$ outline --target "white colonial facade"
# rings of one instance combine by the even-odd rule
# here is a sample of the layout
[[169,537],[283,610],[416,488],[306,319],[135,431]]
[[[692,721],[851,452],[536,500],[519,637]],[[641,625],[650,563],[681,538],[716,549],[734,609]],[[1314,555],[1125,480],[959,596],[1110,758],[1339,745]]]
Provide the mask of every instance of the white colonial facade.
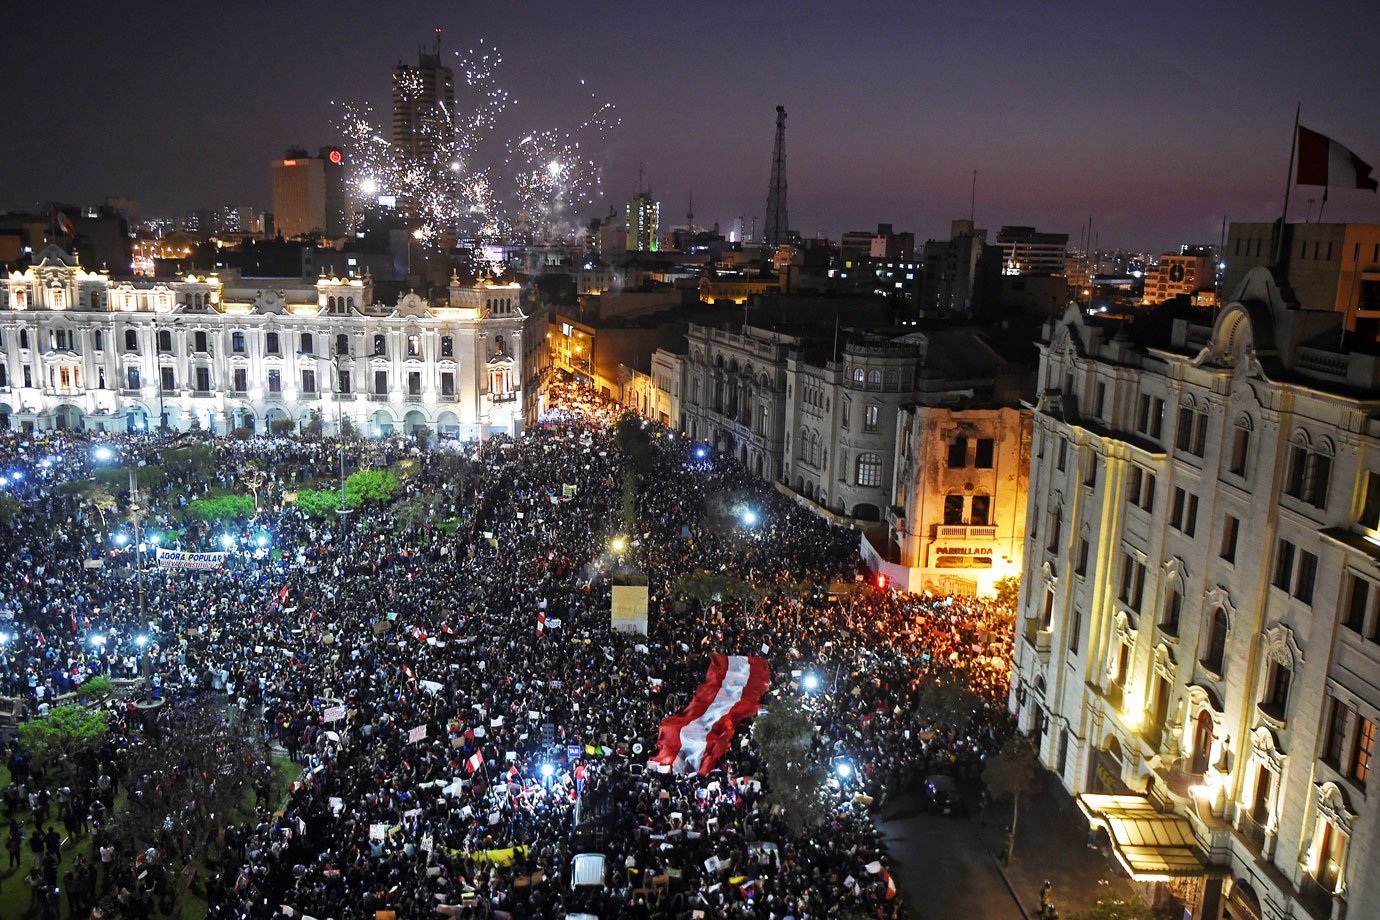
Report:
[[342,418],[364,433],[410,432],[423,427],[445,436],[472,437],[491,432],[515,433],[522,427],[522,315],[517,284],[461,284],[454,278],[443,302],[432,303],[411,292],[389,308],[374,302],[371,279],[326,278],[313,283],[284,279],[249,279],[226,273],[166,280],[117,280],[82,268],[73,256],[50,246],[29,269],[0,277],[0,427],[65,428],[112,431],[198,428],[218,433],[246,427],[260,433],[319,422],[326,432],[335,432]]
[[1039,741],[1040,758],[1076,796],[1094,825],[1108,829],[1117,860],[1158,899],[1174,898],[1196,918],[1380,917],[1379,805],[1369,801],[1380,705],[1380,361],[1372,354],[1339,352],[1338,315],[1286,303],[1267,269],[1254,269],[1213,321],[1176,318],[1153,331],[1091,322],[1073,309],[1045,327],[1011,708]]

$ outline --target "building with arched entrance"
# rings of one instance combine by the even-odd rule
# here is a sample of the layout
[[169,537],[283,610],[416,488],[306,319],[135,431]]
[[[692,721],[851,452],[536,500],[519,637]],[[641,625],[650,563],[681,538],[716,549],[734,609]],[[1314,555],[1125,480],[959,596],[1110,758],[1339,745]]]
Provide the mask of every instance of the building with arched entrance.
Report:
[[391,306],[374,301],[372,278],[254,279],[233,272],[168,279],[120,279],[84,269],[73,256],[51,245],[27,268],[0,278],[0,427],[60,428],[118,432],[157,429],[255,432],[321,430],[330,434],[344,422],[365,433],[425,429],[449,437],[474,437],[486,433],[518,433],[523,421],[521,288],[518,284],[462,283],[454,276],[448,288],[428,298],[409,292]]
[[1108,830],[1111,851],[1152,900],[1199,918],[1380,917],[1380,877],[1369,871],[1380,843],[1380,807],[1368,798],[1380,710],[1380,367],[1369,347],[1350,352],[1341,347],[1343,315],[1330,304],[1302,305],[1278,285],[1271,269],[1258,266],[1240,274],[1224,308],[1214,313],[1169,304],[1131,319],[1107,320],[1071,308],[1043,331],[1011,704],[1026,729],[1038,728],[1039,758],[1078,799],[1091,824]]

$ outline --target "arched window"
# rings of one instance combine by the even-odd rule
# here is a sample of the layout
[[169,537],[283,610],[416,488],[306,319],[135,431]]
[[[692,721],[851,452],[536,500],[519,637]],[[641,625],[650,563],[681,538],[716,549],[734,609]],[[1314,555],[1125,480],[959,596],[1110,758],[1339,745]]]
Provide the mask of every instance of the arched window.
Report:
[[327,306],[328,312],[335,313],[337,308],[336,303],[336,298],[333,296],[329,296]]
[[799,457],[803,460],[808,460],[809,438],[809,433],[807,429],[802,427],[799,437],[798,443]]
[[880,370],[875,369],[867,373],[867,384],[869,389],[880,390],[882,383],[882,375]]
[[818,466],[819,458],[819,439],[818,432],[811,432],[810,439],[809,462],[813,465]]
[[857,386],[863,386],[865,382],[865,373],[864,369],[859,367],[860,368],[854,368],[852,377],[853,379],[853,383]]
[[856,463],[856,471],[855,484],[859,486],[876,487],[881,485],[882,463],[880,455],[872,453],[866,453],[858,456]]
[[1226,640],[1229,626],[1227,613],[1223,607],[1219,606],[1214,610],[1211,619],[1202,664],[1216,674],[1220,675],[1224,673]]
[[1234,423],[1229,463],[1229,472],[1239,476],[1245,477],[1250,456],[1252,425],[1250,417],[1243,415]]
[[866,409],[865,415],[864,430],[868,432],[874,432],[878,430],[880,409],[878,405],[874,404],[869,404]]
[[342,333],[336,335],[336,346],[335,351],[338,356],[348,355],[349,351],[349,339],[347,334]]

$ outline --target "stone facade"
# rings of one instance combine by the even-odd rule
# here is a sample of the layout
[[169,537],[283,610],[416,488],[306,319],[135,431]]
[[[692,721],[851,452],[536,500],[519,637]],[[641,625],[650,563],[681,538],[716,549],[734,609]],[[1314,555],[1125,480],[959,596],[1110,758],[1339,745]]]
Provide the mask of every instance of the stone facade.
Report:
[[413,292],[390,308],[374,302],[370,278],[324,278],[312,283],[286,279],[245,279],[230,273],[165,280],[119,280],[83,269],[74,257],[52,246],[28,269],[0,278],[0,426],[116,431],[144,430],[164,425],[173,430],[201,429],[221,433],[244,427],[266,434],[275,421],[303,427],[318,419],[326,432],[335,431],[343,414],[360,432],[380,434],[424,427],[444,436],[470,437],[489,432],[516,432],[522,428],[522,316],[519,285],[462,285],[454,277],[444,301],[432,304]]
[[[1138,791],[1188,821],[1206,864],[1192,915],[1218,917],[1223,904],[1258,905],[1264,917],[1380,917],[1380,885],[1373,876],[1378,809],[1368,802],[1367,788],[1380,710],[1380,531],[1380,362],[1370,354],[1334,352],[1341,313],[1288,304],[1267,269],[1247,272],[1211,326],[1158,311],[1134,328],[1096,323],[1072,309],[1046,326],[1037,403],[1012,708],[1039,743],[1040,758],[1073,793]],[[1180,880],[1166,886],[1181,895],[1195,889]]]

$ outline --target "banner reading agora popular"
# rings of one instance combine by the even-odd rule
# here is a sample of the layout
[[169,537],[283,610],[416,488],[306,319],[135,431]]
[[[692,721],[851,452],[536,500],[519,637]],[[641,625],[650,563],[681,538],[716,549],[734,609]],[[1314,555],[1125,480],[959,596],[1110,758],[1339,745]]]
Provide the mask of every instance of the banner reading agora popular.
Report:
[[194,552],[168,549],[159,547],[156,552],[158,566],[164,568],[204,570],[218,569],[222,566],[227,553],[223,552]]

